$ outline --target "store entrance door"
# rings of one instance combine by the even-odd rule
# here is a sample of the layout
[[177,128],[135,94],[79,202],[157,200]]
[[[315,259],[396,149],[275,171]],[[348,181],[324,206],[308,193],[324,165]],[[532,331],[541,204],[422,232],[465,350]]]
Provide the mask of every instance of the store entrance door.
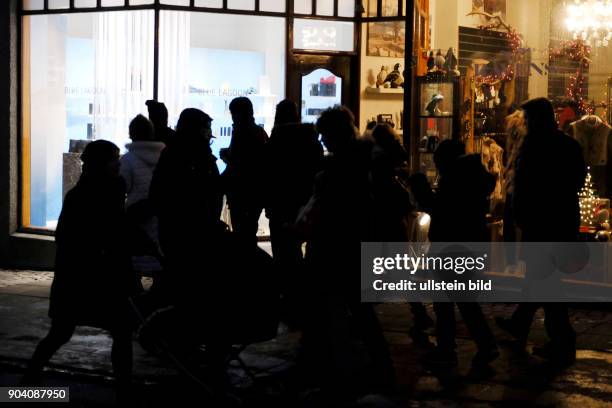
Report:
[[317,55],[303,54],[294,54],[290,60],[288,71],[287,98],[296,102],[301,112],[302,121],[306,123],[312,123],[316,121],[320,113],[327,108],[339,104],[347,106],[357,117],[358,111],[358,96],[352,86],[352,78],[358,78],[354,74],[356,65],[354,56],[346,56]]

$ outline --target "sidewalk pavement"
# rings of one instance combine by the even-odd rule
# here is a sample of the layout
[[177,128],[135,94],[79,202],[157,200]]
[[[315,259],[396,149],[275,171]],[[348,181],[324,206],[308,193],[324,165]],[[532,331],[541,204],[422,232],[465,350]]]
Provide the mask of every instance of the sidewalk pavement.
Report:
[[[360,400],[359,406],[447,407],[513,407],[517,406],[612,407],[612,311],[573,309],[570,316],[577,333],[577,362],[561,373],[550,371],[543,362],[535,357],[517,358],[505,342],[509,338],[496,328],[492,319],[496,316],[510,316],[514,306],[501,304],[483,305],[485,313],[500,342],[502,355],[487,372],[475,372],[470,369],[470,362],[476,350],[463,324],[458,325],[458,352],[460,361],[458,369],[439,372],[425,371],[419,361],[427,350],[414,344],[408,334],[412,322],[409,307],[404,304],[384,304],[376,307],[393,357],[398,379],[398,391],[391,397],[369,396]],[[49,289],[53,274],[45,271],[0,271],[0,386],[16,385],[26,363],[38,341],[45,335],[49,327],[47,315]],[[73,399],[79,400],[79,406],[111,406],[114,396],[111,386],[110,337],[99,329],[80,327],[70,342],[61,349],[52,360],[50,368],[45,374],[45,383],[49,385],[70,384]],[[285,331],[272,341],[250,346],[242,354],[243,359],[256,375],[255,383],[238,367],[230,369],[231,383],[247,397],[245,406],[320,406],[303,396],[298,400],[287,400],[286,392],[276,379],[292,369],[300,334]],[[159,406],[154,403],[160,385],[178,381],[178,373],[171,362],[149,355],[135,343],[134,372],[143,397],[138,406]],[[536,317],[529,341],[530,345],[542,345],[547,341],[541,311]]]

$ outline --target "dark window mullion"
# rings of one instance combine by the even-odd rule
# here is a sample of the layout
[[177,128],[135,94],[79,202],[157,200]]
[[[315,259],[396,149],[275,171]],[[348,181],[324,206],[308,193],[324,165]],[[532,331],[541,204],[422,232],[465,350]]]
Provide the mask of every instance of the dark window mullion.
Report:
[[316,12],[317,0],[312,0],[312,4],[311,15],[316,15]]
[[255,0],[255,11],[260,11],[260,0]]
[[333,15],[334,17],[338,17],[339,1],[340,0],[334,0],[333,9]]
[[44,0],[43,5],[44,10],[49,10],[49,7],[48,0]]
[[222,7],[222,9],[227,10],[228,8],[228,0],[223,0]]

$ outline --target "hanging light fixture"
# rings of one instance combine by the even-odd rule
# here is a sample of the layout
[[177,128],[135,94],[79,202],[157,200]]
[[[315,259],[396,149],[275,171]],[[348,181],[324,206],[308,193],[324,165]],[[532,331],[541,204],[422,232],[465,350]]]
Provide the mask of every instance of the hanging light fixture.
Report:
[[575,40],[584,40],[588,45],[596,47],[607,47],[612,40],[612,0],[574,0],[566,6],[566,28],[572,33]]

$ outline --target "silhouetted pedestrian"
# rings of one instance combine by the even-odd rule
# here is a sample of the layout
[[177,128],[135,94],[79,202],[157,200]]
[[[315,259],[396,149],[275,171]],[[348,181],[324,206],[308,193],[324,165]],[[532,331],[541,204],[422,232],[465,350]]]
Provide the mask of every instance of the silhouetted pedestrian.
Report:
[[300,123],[296,105],[291,101],[285,100],[278,103],[275,124],[267,148],[267,164],[268,168],[267,181],[266,213],[270,221],[271,244],[274,258],[285,301],[285,311],[288,321],[299,319],[301,302],[299,298],[301,292],[299,280],[303,277],[303,262],[302,243],[291,228],[296,219],[301,208],[307,203],[313,192],[314,178],[321,167],[323,156],[323,149],[313,125]]
[[[554,115],[554,109],[550,101],[544,98],[537,98],[522,105],[527,126],[527,134],[518,153],[514,183],[513,211],[516,223],[521,230],[521,242],[577,242],[580,223],[580,212],[578,193],[584,182],[586,175],[586,167],[581,148],[578,142],[559,130]],[[575,359],[575,333],[569,320],[567,305],[560,303],[521,303],[509,321],[501,319],[497,323],[517,338],[521,347],[525,344],[533,318],[538,308],[543,306],[545,313],[545,325],[551,342],[541,349],[534,349],[534,353],[550,359],[553,363],[563,365],[572,363]],[[534,253],[535,258],[526,260],[527,267],[526,280],[528,286],[531,277],[537,276],[541,271],[535,270],[537,262],[543,255]],[[542,216],[541,205],[545,202],[555,203],[546,210],[546,216]]]
[[129,126],[129,135],[132,142],[126,145],[128,151],[121,159],[121,175],[125,182],[127,195],[126,206],[129,221],[139,233],[136,237],[139,237],[137,252],[133,258],[134,267],[137,271],[147,273],[158,272],[161,268],[159,261],[155,259],[159,253],[158,230],[157,219],[153,213],[148,196],[154,169],[165,146],[162,142],[155,141],[153,124],[142,115],[138,115],[131,122]]
[[215,157],[212,153],[210,145],[212,119],[205,113],[197,109],[189,108],[182,112],[177,124],[176,140],[163,150],[153,176],[149,196],[159,220],[159,240],[166,262],[168,280],[179,302],[191,300],[191,295],[198,297],[195,292],[209,287],[200,288],[195,282],[215,277],[215,273],[211,271],[206,274],[202,273],[216,264],[215,247],[225,226],[220,219],[223,201],[222,196],[221,181]]
[[[434,154],[434,161],[439,172],[439,183],[431,211],[431,225],[429,235],[430,241],[447,243],[462,242],[488,242],[489,238],[486,217],[488,209],[488,199],[495,187],[495,178],[486,171],[478,155],[465,155],[465,144],[456,140],[444,140]],[[473,359],[472,364],[477,367],[488,364],[499,356],[495,340],[479,305],[476,301],[455,303],[470,333],[478,348],[477,354]],[[456,330],[454,302],[435,302],[434,307],[436,315],[436,327],[437,345],[435,350],[428,355],[427,363],[447,365],[457,365],[455,336]]]
[[266,154],[265,150],[268,139],[266,131],[255,123],[253,105],[247,97],[240,97],[233,100],[229,106],[233,122],[233,132],[229,148],[224,153],[222,157],[227,164],[227,168],[222,175],[230,212],[232,229],[240,239],[256,246],[259,219],[265,204],[265,175],[266,171],[265,160]]
[[176,133],[174,130],[168,127],[168,111],[164,103],[153,100],[147,100],[146,104],[148,108],[149,118],[153,124],[155,131],[155,138],[166,145],[170,144],[174,140]]
[[310,215],[303,214],[310,222],[306,259],[310,279],[306,288],[311,297],[311,302],[308,306],[309,313],[303,333],[304,352],[302,362],[315,368],[316,378],[333,387],[333,391],[341,393],[351,389],[355,364],[350,348],[352,327],[363,341],[373,366],[371,372],[376,380],[385,385],[392,384],[394,377],[394,371],[385,340],[372,304],[360,303],[360,243],[369,241],[373,236],[373,213],[374,205],[371,195],[369,180],[372,145],[370,141],[358,140],[352,112],[343,107],[334,107],[323,112],[317,122],[317,128],[329,153],[325,158],[322,171],[316,176],[314,193],[309,206]]
[[[392,127],[386,124],[380,124],[373,128],[372,135],[374,146],[372,152],[372,167],[371,172],[372,190],[374,201],[375,235],[375,242],[406,242],[410,240],[409,233],[409,222],[415,209],[409,188],[410,178],[409,156],[397,137]],[[426,308],[420,303],[412,302],[410,306],[414,319],[414,324],[409,332],[413,340],[421,344],[429,343],[428,337],[423,331],[433,325],[433,321],[427,314]]]
[[132,272],[126,239],[125,188],[119,173],[119,149],[111,142],[99,140],[88,144],[81,157],[83,164],[83,172],[76,186],[66,194],[56,233],[57,248],[55,273],[51,289],[49,315],[52,319],[50,331],[37,347],[28,366],[24,383],[33,383],[39,377],[43,367],[61,346],[70,340],[76,327],[81,325],[99,327],[110,331],[113,341],[111,357],[115,376],[121,390],[130,384],[132,365],[132,345],[128,298],[138,291],[141,283]]

